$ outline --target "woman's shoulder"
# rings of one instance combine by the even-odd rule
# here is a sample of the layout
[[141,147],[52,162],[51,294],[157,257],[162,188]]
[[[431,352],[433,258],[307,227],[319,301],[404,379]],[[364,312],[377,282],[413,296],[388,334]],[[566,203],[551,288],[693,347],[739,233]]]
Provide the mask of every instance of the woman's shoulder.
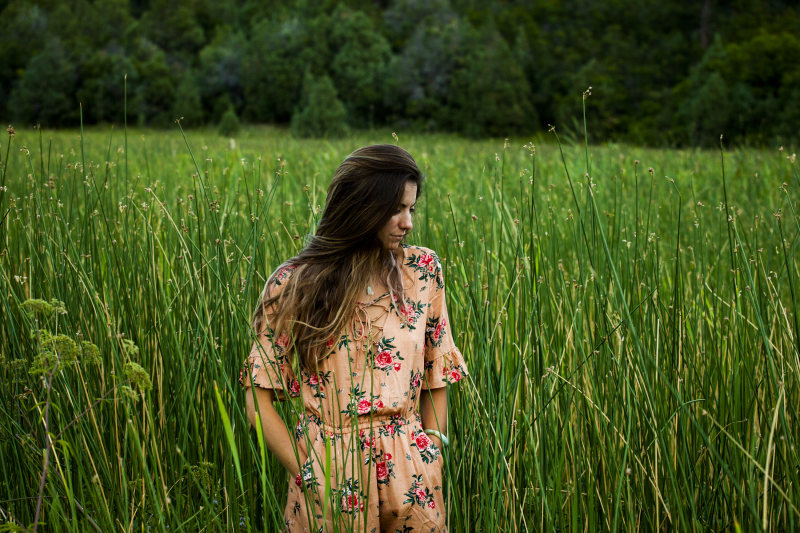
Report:
[[434,250],[425,247],[412,244],[403,244],[403,252],[405,259],[403,262],[405,266],[412,266],[418,263],[422,263],[426,267],[430,264],[439,264],[439,257]]
[[426,258],[429,257],[434,260],[438,262],[439,258],[436,252],[429,248],[419,245],[403,244],[404,253],[406,261],[404,262],[409,262],[409,258],[413,257],[417,258],[425,256]]
[[293,276],[297,266],[292,260],[288,260],[277,267],[267,279],[265,286],[265,290],[269,296],[275,296],[282,291],[284,287],[289,280]]
[[284,283],[293,276],[294,272],[298,265],[291,260],[288,260],[283,263],[277,267],[269,277],[269,281],[279,284]]
[[437,257],[436,252],[429,248],[415,244],[402,244],[403,248],[407,258],[410,253],[414,253],[418,255],[423,254],[432,255],[433,257]]
[[432,249],[421,246],[411,245],[405,245],[403,250],[405,258],[403,262],[403,268],[411,274],[416,274],[415,277],[422,281],[436,280],[438,285],[441,278],[441,273],[442,267],[438,255]]

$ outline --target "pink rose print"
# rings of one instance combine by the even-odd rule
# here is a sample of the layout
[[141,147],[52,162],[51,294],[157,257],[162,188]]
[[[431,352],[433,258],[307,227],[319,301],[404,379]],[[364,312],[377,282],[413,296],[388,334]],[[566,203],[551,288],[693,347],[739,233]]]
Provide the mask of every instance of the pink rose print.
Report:
[[429,254],[422,254],[419,259],[419,261],[420,265],[426,267],[431,271],[432,271],[431,266],[433,264],[433,260],[434,260],[433,256]]
[[434,507],[435,509],[435,502],[432,500],[428,502],[428,507],[433,509]]
[[365,433],[362,429],[360,432],[360,436],[362,439],[363,444],[363,448],[369,448],[373,447],[375,443],[373,438],[371,437],[364,437]]
[[415,375],[412,385],[414,388],[418,388],[421,384],[421,382],[420,375],[418,374],[416,375]]
[[414,307],[411,305],[402,305],[400,308],[400,312],[402,316],[406,318],[410,323],[414,323],[416,318],[416,313]]
[[408,490],[403,494],[407,497],[403,503],[417,504],[421,506],[427,505],[431,507],[430,503],[434,499],[433,495],[429,489],[423,486],[422,475],[412,475],[412,483]]
[[376,467],[377,475],[377,480],[385,480],[388,476],[388,471],[385,460],[381,462],[377,463]]
[[291,382],[290,387],[290,392],[293,394],[299,394],[300,390],[300,385],[299,380],[295,379]]
[[330,348],[334,345],[335,341],[336,340],[332,337],[328,339],[328,340],[326,343],[326,348]]
[[357,495],[353,494],[347,494],[343,496],[342,503],[342,509],[345,511],[352,512],[364,509],[364,504],[359,502]]
[[401,367],[401,363],[397,362],[394,365],[394,369],[395,371],[399,371]]
[[385,368],[393,363],[393,358],[391,352],[388,350],[384,350],[375,356],[375,361],[377,365],[381,368]]
[[386,453],[385,456],[385,458],[387,461],[392,459],[392,455],[390,453]]
[[285,348],[289,343],[289,337],[286,333],[282,333],[279,337],[275,342],[276,346],[283,348]]
[[433,334],[433,338],[434,342],[438,342],[441,335],[442,325],[444,324],[440,323],[435,327],[435,329]]
[[421,451],[427,449],[429,445],[430,447],[431,441],[428,436],[424,432],[420,432],[415,437],[416,447]]
[[384,406],[384,402],[383,404],[382,400],[379,400],[373,404],[376,408],[383,408]]
[[461,380],[462,379],[462,375],[460,371],[456,369],[454,369],[450,371],[450,378],[453,382],[457,382]]
[[[389,433],[389,434],[394,435],[395,431],[395,429],[394,425],[390,424],[391,425],[387,425],[386,428]],[[387,455],[387,459],[391,459],[391,458],[390,454],[385,454]]]
[[358,402],[357,409],[357,413],[360,414],[365,414],[370,412],[372,407],[372,403],[369,400],[363,399]]
[[315,386],[319,384],[319,379],[317,375],[318,374],[310,374],[308,384],[312,386]]

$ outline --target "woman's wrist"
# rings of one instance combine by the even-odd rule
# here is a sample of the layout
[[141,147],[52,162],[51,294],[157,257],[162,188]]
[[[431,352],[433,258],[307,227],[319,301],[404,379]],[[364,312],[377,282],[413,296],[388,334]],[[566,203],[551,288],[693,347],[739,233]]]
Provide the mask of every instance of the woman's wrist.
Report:
[[302,486],[303,476],[304,476],[303,467],[306,463],[308,459],[307,455],[304,459],[302,454],[298,452],[298,463],[291,465],[295,468],[289,471],[292,476],[294,477],[296,485]]

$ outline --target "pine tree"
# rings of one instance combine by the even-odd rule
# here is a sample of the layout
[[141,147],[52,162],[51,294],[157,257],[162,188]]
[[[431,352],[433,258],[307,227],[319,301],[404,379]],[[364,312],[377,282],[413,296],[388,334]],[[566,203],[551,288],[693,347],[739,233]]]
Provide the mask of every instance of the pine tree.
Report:
[[223,114],[219,124],[218,131],[222,136],[231,137],[239,132],[241,125],[233,106],[229,106],[225,113]]
[[292,134],[298,137],[335,137],[345,135],[348,131],[345,108],[337,95],[336,90],[330,78],[325,75],[314,77],[307,69],[304,80],[302,107],[296,111],[292,118],[291,128]]
[[166,54],[154,44],[142,39],[139,43],[137,53],[133,60],[133,64],[140,75],[137,86],[133,87],[135,96],[133,109],[129,109],[129,114],[134,109],[137,114],[139,124],[163,127],[168,126],[175,118],[172,112],[172,107],[175,100],[176,82],[172,69],[170,69],[166,59]]
[[172,109],[172,114],[175,119],[181,119],[182,126],[187,127],[196,127],[204,124],[204,112],[196,75],[191,71],[187,71],[180,80],[176,89],[175,98]]

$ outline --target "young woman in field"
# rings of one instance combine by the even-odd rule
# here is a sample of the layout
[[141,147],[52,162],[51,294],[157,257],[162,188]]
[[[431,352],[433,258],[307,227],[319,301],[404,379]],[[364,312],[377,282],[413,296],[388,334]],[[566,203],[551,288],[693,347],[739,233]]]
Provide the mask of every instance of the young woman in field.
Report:
[[[462,355],[454,344],[447,314],[441,264],[432,250],[403,243],[410,230],[423,176],[409,153],[393,144],[362,147],[348,156],[336,170],[316,233],[298,255],[284,263],[269,278],[253,317],[253,328],[258,333],[241,380],[247,391],[247,412],[252,425],[261,425],[267,445],[288,471],[289,488],[284,517],[288,531],[332,531],[391,532],[444,531],[446,519],[442,488],[442,446],[446,445],[447,415],[446,385],[458,381],[468,373]],[[303,408],[292,436],[273,406],[273,399],[298,398]]]

